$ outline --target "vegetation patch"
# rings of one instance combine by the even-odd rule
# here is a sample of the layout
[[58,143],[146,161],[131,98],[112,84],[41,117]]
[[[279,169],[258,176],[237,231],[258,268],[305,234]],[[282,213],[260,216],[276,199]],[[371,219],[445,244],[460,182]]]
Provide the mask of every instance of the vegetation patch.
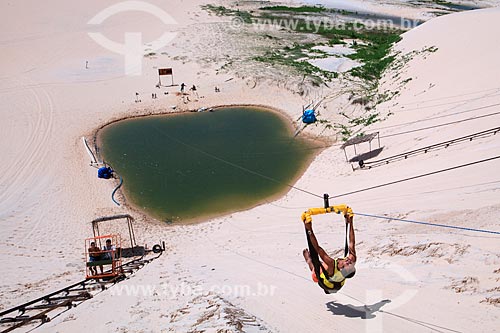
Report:
[[250,12],[231,9],[223,6],[219,6],[209,4],[201,6],[202,10],[203,9],[218,16],[227,16],[240,17],[244,23],[248,23],[251,24],[252,22],[252,15]]
[[[370,88],[376,88],[383,73],[394,60],[394,56],[389,55],[392,45],[400,40],[402,31],[393,29],[389,30],[382,30],[368,29],[358,22],[343,22],[335,25],[327,23],[330,18],[326,13],[337,12],[347,15],[351,12],[325,8],[321,6],[302,6],[298,7],[280,6],[261,7],[259,13],[237,10],[211,4],[202,6],[203,9],[220,16],[236,16],[241,17],[243,22],[253,24],[265,21],[280,25],[282,29],[286,29],[300,33],[313,34],[326,38],[329,45],[347,44],[347,40],[352,41],[351,46],[356,52],[346,57],[364,64],[349,71],[349,74],[366,82]],[[255,57],[254,60],[269,63],[292,67],[303,75],[312,77],[316,82],[318,79],[328,81],[336,77],[340,74],[322,70],[306,61],[314,51],[313,47],[322,44],[318,43],[314,45],[295,45],[281,49],[267,51],[264,55]],[[316,20],[309,20],[302,17],[294,17],[289,13],[308,14],[316,15]],[[318,19],[317,14],[321,14],[320,18],[324,18],[324,21]],[[280,16],[279,13],[288,13]],[[310,53],[305,53],[306,49]]]
[[291,46],[287,46],[280,50],[273,50],[267,51],[264,55],[255,57],[253,59],[260,62],[280,65],[294,68],[301,75],[309,76],[312,80],[313,84],[320,85],[325,80],[330,80],[337,77],[339,75],[333,72],[325,71],[309,63],[307,59],[311,58],[311,53],[317,53],[316,58],[325,56],[321,51],[312,49],[314,47],[318,45],[314,43],[309,43],[307,44],[294,44]]
[[[402,39],[400,35],[403,31],[394,29],[388,30],[382,30],[366,29],[361,23],[351,22],[347,22],[333,26],[317,21],[314,24],[305,19],[299,19],[295,18],[293,24],[289,24],[280,17],[274,17],[275,22],[280,22],[284,27],[300,33],[316,34],[325,37],[330,45],[341,44],[347,44],[346,40],[353,40],[352,47],[356,52],[346,56],[364,64],[359,67],[354,68],[349,72],[352,76],[357,77],[369,83],[371,87],[376,87],[382,74],[395,58],[389,55],[392,45]],[[268,16],[267,18],[273,18]]]
[[358,60],[364,64],[363,66],[354,68],[351,70],[351,74],[364,80],[371,83],[376,86],[383,73],[395,59],[394,55],[389,55],[392,45],[401,40],[399,33],[389,33],[371,32],[372,31],[360,34],[359,38],[368,43],[360,45],[360,44],[354,46],[356,53],[346,56],[354,60]]
[[327,9],[321,6],[302,6],[298,7],[280,6],[269,6],[267,7],[263,7],[259,8],[262,10],[275,11],[285,12],[306,13],[319,13],[323,12],[328,11]]
[[332,13],[344,15],[358,15],[358,13],[341,9],[326,8],[320,5],[314,6],[309,6],[305,5],[298,7],[293,7],[287,6],[280,5],[276,6],[270,6],[258,8],[261,10],[268,11],[282,12],[295,13]]
[[[364,127],[385,119],[375,110],[375,106],[396,96],[400,91],[379,93],[378,89],[380,80],[386,70],[396,68],[403,65],[397,62],[399,54],[391,54],[391,47],[401,39],[402,30],[397,28],[383,27],[368,27],[363,24],[358,13],[326,8],[321,6],[302,6],[298,7],[280,6],[262,7],[258,10],[244,11],[231,9],[221,6],[205,5],[203,8],[219,16],[240,16],[243,22],[250,24],[273,24],[273,30],[289,31],[316,37],[316,42],[301,43],[297,42],[291,45],[285,40],[279,40],[279,34],[263,35],[278,42],[277,46],[267,49],[260,55],[253,58],[254,61],[290,68],[305,78],[309,78],[313,85],[319,86],[341,76],[346,79],[355,81],[361,88],[354,99],[353,104],[361,104],[363,115],[347,117],[347,121],[343,124],[328,124],[324,127],[337,130],[345,141],[356,133],[355,129]],[[352,49],[355,53],[339,56],[348,58],[362,64],[344,73],[326,71],[311,64],[308,60],[333,56],[315,48],[321,45],[344,45]],[[412,78],[408,78],[404,83],[408,83]]]

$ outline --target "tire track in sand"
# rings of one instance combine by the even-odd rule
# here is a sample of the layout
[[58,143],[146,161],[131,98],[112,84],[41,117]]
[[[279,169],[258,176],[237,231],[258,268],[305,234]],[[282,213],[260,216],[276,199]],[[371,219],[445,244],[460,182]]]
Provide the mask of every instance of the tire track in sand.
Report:
[[[44,88],[25,88],[33,83],[25,80],[11,97],[20,102],[7,105],[6,109],[12,112],[12,122],[6,125],[10,130],[3,135],[2,144],[7,146],[0,149],[9,153],[4,163],[0,167],[0,182],[1,186],[0,197],[0,220],[9,222],[18,226],[22,224],[24,229],[33,232],[33,227],[43,218],[40,214],[36,215],[29,212],[39,203],[40,195],[45,189],[49,179],[44,173],[51,171],[43,167],[51,164],[46,161],[49,151],[48,144],[53,133],[54,123],[54,108],[52,98]],[[19,220],[21,215],[37,220],[30,220],[29,226]],[[25,96],[18,98],[18,94],[26,95],[28,91],[30,98]]]

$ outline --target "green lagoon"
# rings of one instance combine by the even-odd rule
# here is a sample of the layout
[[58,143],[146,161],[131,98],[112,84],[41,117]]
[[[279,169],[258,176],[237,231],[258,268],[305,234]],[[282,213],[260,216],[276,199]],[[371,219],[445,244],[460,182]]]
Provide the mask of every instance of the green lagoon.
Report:
[[321,144],[299,137],[295,137],[289,122],[277,113],[261,109],[244,107],[228,107],[209,112],[192,112],[170,115],[142,117],[112,123],[100,131],[98,138],[102,156],[124,179],[123,191],[128,202],[152,216],[166,222],[189,222],[250,208],[268,199],[284,194],[289,189],[287,185],[295,182],[319,150]]

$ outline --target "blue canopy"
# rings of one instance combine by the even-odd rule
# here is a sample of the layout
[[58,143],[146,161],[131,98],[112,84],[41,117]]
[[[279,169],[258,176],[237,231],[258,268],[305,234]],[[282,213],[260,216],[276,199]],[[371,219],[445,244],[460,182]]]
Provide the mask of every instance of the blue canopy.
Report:
[[314,110],[310,109],[303,112],[302,119],[303,123],[310,124],[315,122],[316,120],[316,118]]
[[102,167],[98,169],[98,178],[109,179],[112,177],[113,171],[111,168],[112,167]]

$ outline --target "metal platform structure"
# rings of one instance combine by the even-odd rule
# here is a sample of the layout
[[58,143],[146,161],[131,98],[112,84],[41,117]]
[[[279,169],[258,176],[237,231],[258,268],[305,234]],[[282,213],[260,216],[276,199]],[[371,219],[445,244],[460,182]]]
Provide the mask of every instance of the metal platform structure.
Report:
[[142,257],[138,259],[132,260],[120,266],[123,274],[115,277],[98,279],[92,278],[88,278],[38,298],[9,309],[4,311],[0,312],[0,333],[5,333],[10,332],[22,327],[29,325],[33,328],[37,325],[39,326],[45,323],[50,322],[52,318],[78,305],[86,300],[93,298],[95,295],[107,289],[111,286],[119,282],[128,278],[144,266],[161,256],[164,251],[163,250],[150,258]]
[[[347,162],[351,164],[352,171],[355,171],[355,168],[352,163],[353,163],[376,157],[381,153],[384,148],[380,146],[380,137],[379,132],[375,132],[375,133],[360,135],[354,137],[345,142],[341,147],[344,152],[345,157]],[[369,150],[362,153],[358,153],[356,146],[367,142],[369,146]],[[351,146],[354,148],[354,157],[349,159],[347,153],[346,149]],[[372,140],[377,139],[378,144],[378,148],[372,149]]]
[[[92,226],[94,237],[85,239],[86,250],[85,254],[86,272],[85,279],[43,296],[6,310],[0,312],[0,333],[6,333],[23,328],[27,331],[31,331],[37,327],[51,321],[52,319],[104,291],[115,284],[128,278],[140,269],[162,255],[165,250],[165,242],[153,246],[151,250],[136,244],[132,223],[134,219],[128,214],[100,218],[92,221]],[[125,220],[129,235],[130,246],[123,244],[118,234],[100,234],[99,225],[103,222],[114,221]],[[94,262],[88,259],[90,255],[86,246],[92,242],[97,243],[110,239],[114,244],[113,250],[107,250],[101,246],[97,248],[99,255],[107,257]],[[106,267],[100,274],[89,274],[90,267],[94,267],[97,273],[97,266]],[[130,258],[125,263],[122,258]]]
[[490,129],[478,132],[468,135],[441,142],[431,145],[416,149],[391,156],[379,160],[369,161],[365,160],[369,158],[361,158],[357,160],[360,169],[371,169],[376,167],[383,166],[395,162],[405,160],[411,157],[442,149],[445,149],[457,144],[471,142],[475,140],[497,135],[500,131],[500,127],[495,127]]

